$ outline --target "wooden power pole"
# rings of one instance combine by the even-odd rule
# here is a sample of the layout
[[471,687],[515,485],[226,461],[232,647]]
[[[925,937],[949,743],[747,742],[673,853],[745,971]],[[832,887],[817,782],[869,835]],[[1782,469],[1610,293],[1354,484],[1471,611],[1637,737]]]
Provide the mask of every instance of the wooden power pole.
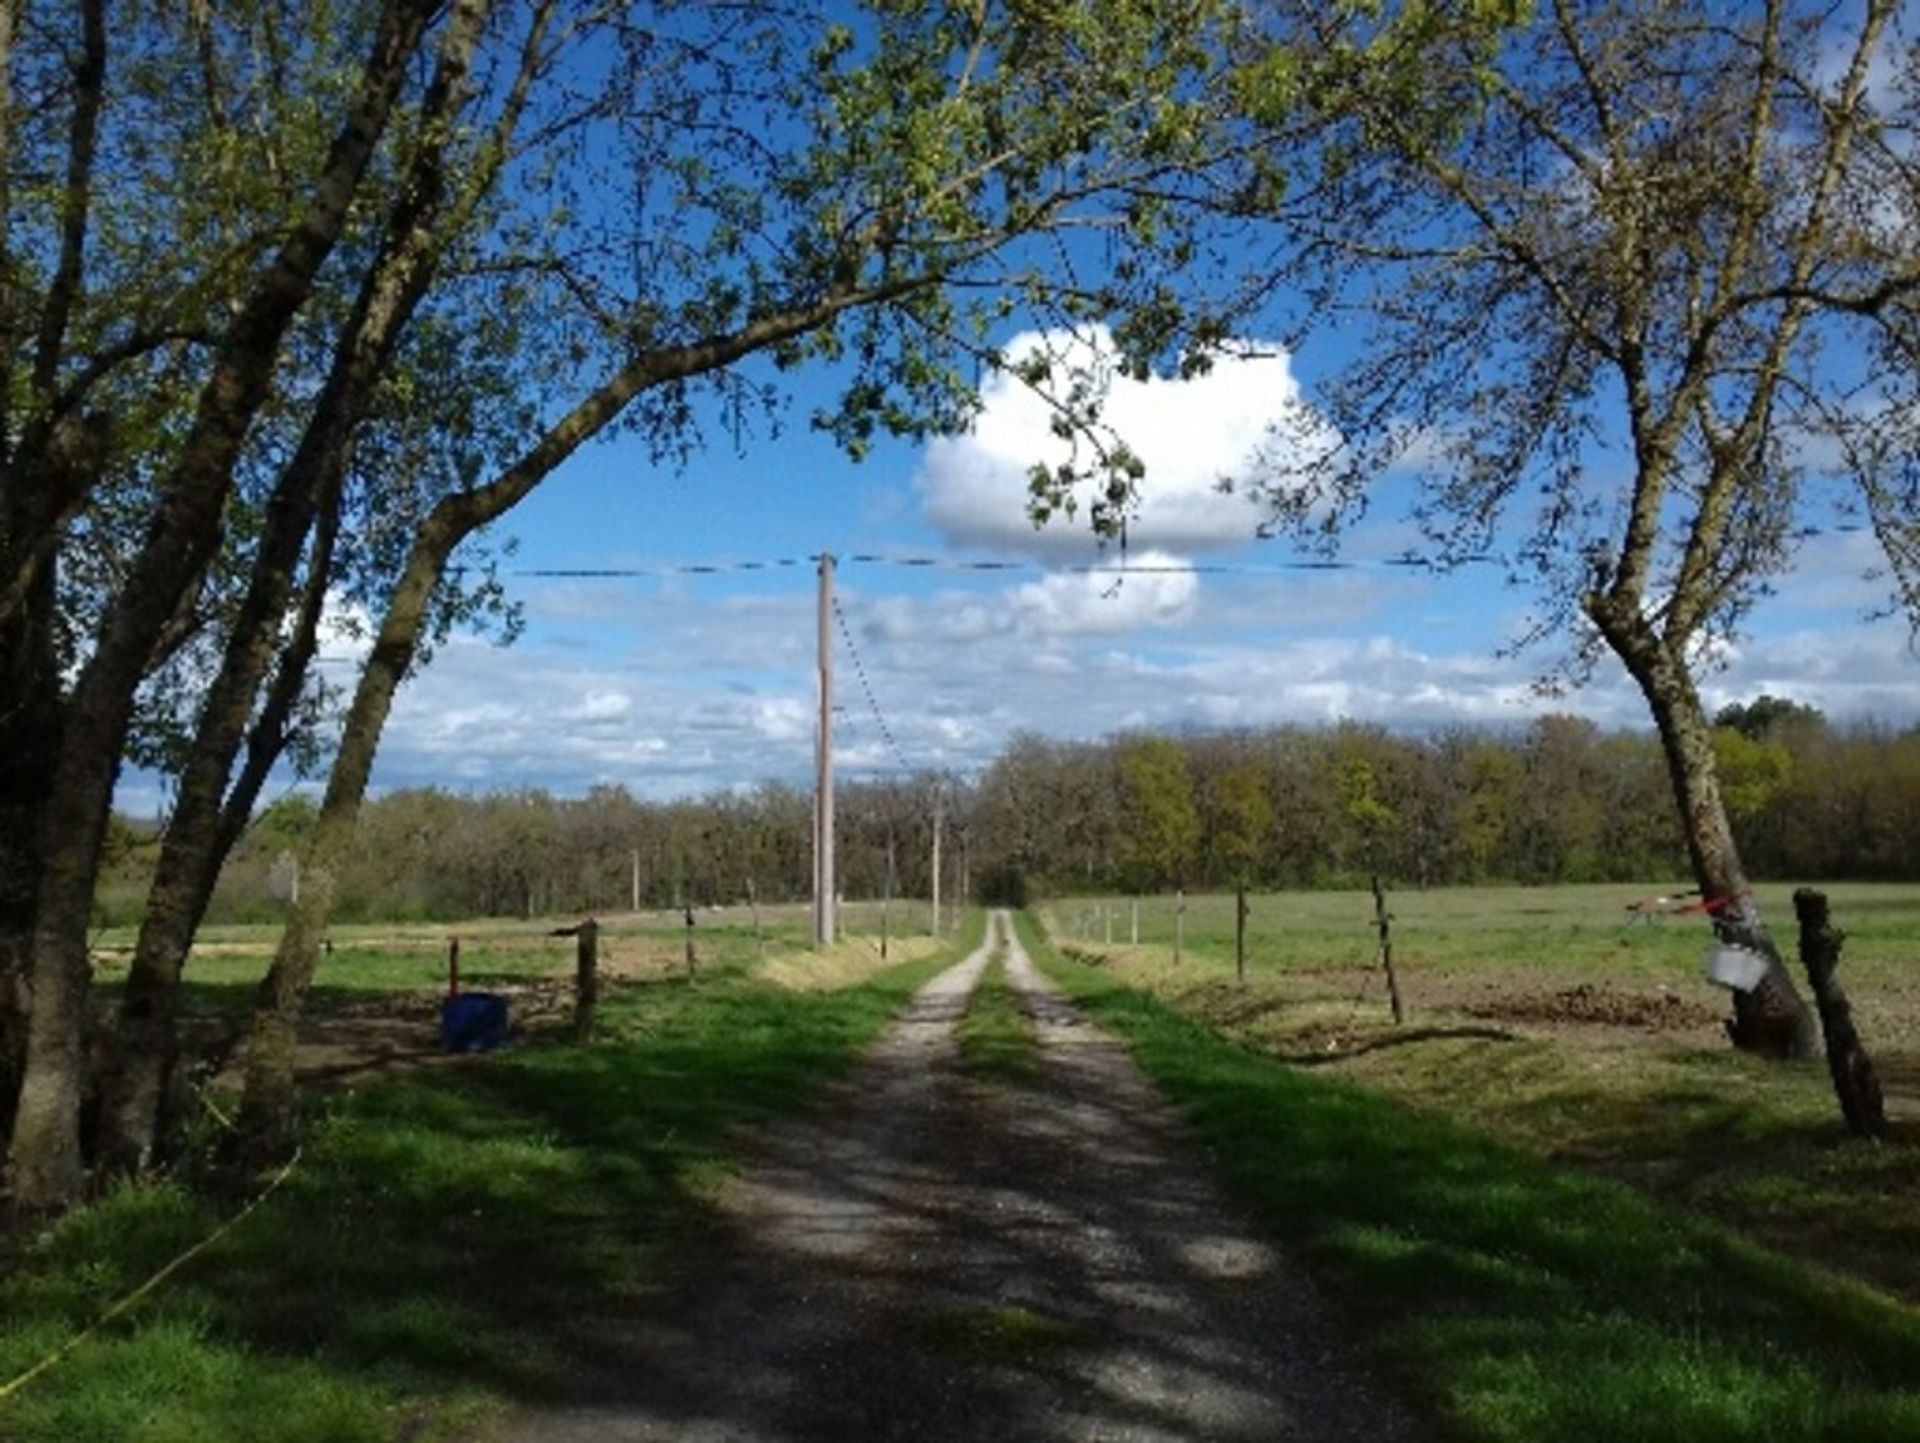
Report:
[[940,935],[941,919],[941,859],[944,792],[937,782],[933,802],[932,856],[931,861],[931,899],[932,933],[936,938]]
[[814,941],[817,946],[830,946],[835,939],[834,801],[832,767],[832,632],[834,557],[824,551],[819,559],[818,620],[819,715],[817,728],[814,895]]

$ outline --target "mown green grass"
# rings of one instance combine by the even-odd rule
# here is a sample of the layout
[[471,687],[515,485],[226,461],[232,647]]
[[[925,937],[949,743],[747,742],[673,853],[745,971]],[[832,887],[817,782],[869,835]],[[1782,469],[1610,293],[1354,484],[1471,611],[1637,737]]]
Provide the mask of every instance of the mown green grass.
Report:
[[[603,1004],[601,1038],[592,1047],[531,1047],[384,1079],[320,1101],[307,1131],[303,1160],[276,1195],[137,1309],[0,1405],[0,1437],[11,1443],[345,1443],[469,1438],[503,1398],[553,1395],[604,1353],[607,1323],[639,1283],[669,1270],[674,1249],[728,1170],[735,1130],[796,1107],[853,1059],[951,950],[832,993],[759,985],[741,963],[713,970],[695,987],[674,980],[625,990]],[[0,1385],[28,1367],[212,1228],[233,1207],[174,1185],[128,1185],[34,1238],[16,1239],[0,1265]],[[978,919],[956,947],[978,940]]]
[[1191,1117],[1228,1178],[1274,1231],[1316,1259],[1327,1295],[1380,1366],[1395,1374],[1452,1437],[1501,1443],[1573,1439],[1589,1443],[1698,1443],[1702,1440],[1909,1440],[1920,1436],[1920,1310],[1745,1242],[1712,1223],[1661,1206],[1629,1187],[1569,1170],[1377,1092],[1289,1068],[1251,1052],[1098,970],[1061,960],[1023,917],[1028,950],[1098,1022],[1125,1038],[1144,1067]]
[[998,942],[955,1030],[964,1063],[977,1074],[1002,1082],[1017,1083],[1029,1080],[1037,1069],[1039,1045],[1033,1023],[1007,979],[1005,966],[1006,948],[1004,942]]

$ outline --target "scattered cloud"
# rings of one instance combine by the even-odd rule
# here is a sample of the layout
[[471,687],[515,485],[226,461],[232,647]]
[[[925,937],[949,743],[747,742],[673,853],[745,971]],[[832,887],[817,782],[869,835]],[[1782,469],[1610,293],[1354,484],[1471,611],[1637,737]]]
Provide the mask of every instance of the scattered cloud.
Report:
[[[1405,619],[1450,592],[1451,581],[1404,582],[1393,609],[1338,636],[1287,621],[1295,611],[1318,615],[1317,593],[1346,584],[1342,576],[1310,576],[1200,589],[1192,571],[1131,575],[1110,595],[1113,577],[1059,572],[1031,581],[982,581],[913,594],[873,595],[852,584],[841,598],[874,696],[909,764],[970,770],[988,763],[1017,731],[1094,738],[1125,727],[1256,726],[1358,719],[1397,728],[1519,724],[1548,711],[1573,711],[1608,726],[1645,728],[1645,706],[1622,671],[1604,664],[1590,686],[1550,700],[1531,686],[1542,657],[1496,655],[1496,640],[1419,639]],[[539,594],[528,599],[528,636],[511,649],[457,639],[403,692],[379,759],[377,785],[538,786],[573,795],[596,783],[618,783],[649,797],[682,795],[777,779],[803,785],[810,772],[815,711],[811,596],[767,594],[692,605],[666,590],[626,598],[623,634],[593,659],[543,641],[550,624]],[[1777,632],[1746,640],[1702,686],[1709,707],[1771,691],[1815,704],[1837,719],[1911,719],[1919,664],[1900,625]],[[843,651],[837,727],[839,770],[848,777],[883,773],[896,763]]]

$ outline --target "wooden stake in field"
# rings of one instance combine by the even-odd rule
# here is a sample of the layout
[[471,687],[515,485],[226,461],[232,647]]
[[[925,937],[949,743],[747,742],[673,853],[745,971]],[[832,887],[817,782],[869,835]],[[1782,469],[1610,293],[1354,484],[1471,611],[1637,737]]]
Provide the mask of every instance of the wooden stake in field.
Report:
[[1800,928],[1800,955],[1816,999],[1834,1089],[1849,1130],[1856,1136],[1883,1139],[1887,1129],[1882,1092],[1876,1070],[1854,1027],[1849,999],[1835,976],[1845,933],[1830,926],[1828,898],[1821,892],[1804,887],[1794,892],[1794,905]]
[[1376,924],[1378,930],[1380,962],[1386,976],[1393,1022],[1397,1026],[1404,1023],[1404,1008],[1393,960],[1391,931],[1392,917],[1387,908],[1380,876],[1376,872],[1372,877],[1372,890],[1375,902]]
[[1184,933],[1184,916],[1186,909],[1184,889],[1178,889],[1176,893],[1174,961],[1177,965],[1182,960]]
[[597,1001],[598,924],[590,917],[573,929],[576,939],[576,1006],[574,1031],[576,1043],[586,1043],[592,1039]]
[[1236,975],[1238,983],[1244,987],[1246,978],[1245,969],[1245,953],[1246,927],[1249,911],[1244,880],[1236,883]]
[[1130,900],[1130,945],[1138,946],[1139,941],[1139,900],[1135,898]]
[[756,939],[757,955],[764,961],[766,941],[757,900],[757,888],[753,877],[748,877],[746,885]]
[[685,909],[685,964],[689,983],[697,979],[697,963],[694,931],[695,921],[691,904]]

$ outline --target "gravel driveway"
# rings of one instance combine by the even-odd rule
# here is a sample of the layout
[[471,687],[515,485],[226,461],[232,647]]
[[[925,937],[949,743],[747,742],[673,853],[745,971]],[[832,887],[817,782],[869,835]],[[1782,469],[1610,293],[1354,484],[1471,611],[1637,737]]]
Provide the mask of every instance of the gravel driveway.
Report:
[[[583,1365],[576,1402],[521,1414],[509,1434],[520,1443],[650,1440],[1038,1439],[1403,1440],[1418,1434],[1361,1374],[1337,1361],[1305,1283],[1218,1192],[1199,1146],[1114,1040],[1090,1026],[1032,967],[1004,914],[993,915],[988,945],[928,984],[847,1083],[810,1116],[768,1130],[751,1147],[745,1176],[725,1196],[725,1222],[682,1272],[691,1280],[607,1328],[607,1346]],[[989,1084],[964,1070],[952,1031],[998,937],[1005,940],[1009,978],[1036,1022],[1042,1046],[1038,1074],[1026,1085]]]

